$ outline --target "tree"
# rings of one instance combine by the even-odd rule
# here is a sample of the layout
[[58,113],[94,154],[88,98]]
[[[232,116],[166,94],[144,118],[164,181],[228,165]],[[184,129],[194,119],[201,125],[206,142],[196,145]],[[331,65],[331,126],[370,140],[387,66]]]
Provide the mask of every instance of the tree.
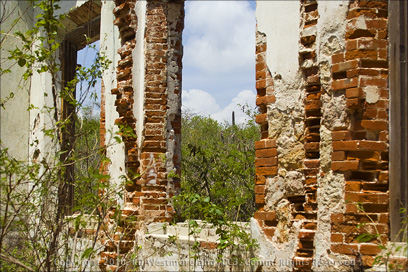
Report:
[[[247,221],[253,214],[255,210],[254,195],[254,186],[255,170],[254,166],[255,156],[254,142],[259,139],[259,128],[254,122],[253,118],[245,124],[235,125],[222,124],[208,117],[204,117],[196,115],[183,116],[182,125],[182,167],[181,188],[182,194],[198,194],[205,197],[209,197],[211,202],[222,207],[228,219],[234,221]],[[198,219],[202,219],[197,212],[194,216]]]

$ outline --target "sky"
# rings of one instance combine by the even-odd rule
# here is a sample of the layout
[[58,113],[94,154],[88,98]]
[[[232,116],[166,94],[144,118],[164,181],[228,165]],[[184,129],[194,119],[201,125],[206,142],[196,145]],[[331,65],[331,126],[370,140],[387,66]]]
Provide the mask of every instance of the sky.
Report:
[[[207,1],[187,0],[185,4],[185,27],[183,33],[184,54],[183,58],[182,101],[182,113],[193,113],[211,117],[220,122],[226,121],[231,122],[232,111],[234,111],[236,122],[241,124],[247,118],[238,105],[248,105],[255,109],[255,24],[255,1]],[[94,56],[94,50],[86,48],[78,52],[78,63],[84,65],[93,61]],[[96,106],[94,114],[99,114],[99,110]],[[96,87],[100,91],[100,82]]]
[[220,122],[227,121],[231,122],[231,115],[234,110],[237,123],[244,121],[245,116],[237,104],[247,104],[254,108],[255,104],[255,2],[254,1],[240,1],[185,1],[185,26],[183,34],[184,55],[183,60],[183,91],[182,96],[183,112],[189,111],[206,116],[210,116]]

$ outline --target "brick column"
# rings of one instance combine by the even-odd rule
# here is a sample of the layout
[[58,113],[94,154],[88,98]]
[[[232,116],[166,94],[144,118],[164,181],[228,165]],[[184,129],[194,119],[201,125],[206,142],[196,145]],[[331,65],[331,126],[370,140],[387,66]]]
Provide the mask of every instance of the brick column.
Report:
[[[181,86],[182,32],[184,25],[184,1],[159,1],[152,0],[144,2],[115,0],[116,7],[113,11],[115,18],[114,24],[119,28],[121,47],[118,51],[120,59],[117,65],[117,87],[111,90],[112,94],[116,95],[115,105],[120,117],[114,123],[133,131],[137,137],[122,134],[125,150],[125,166],[128,179],[125,185],[123,204],[120,211],[120,222],[116,226],[111,217],[107,219],[115,232],[105,244],[105,248],[101,256],[101,269],[107,269],[125,271],[129,268],[127,260],[135,245],[136,235],[138,229],[142,231],[146,225],[152,222],[170,222],[174,213],[171,203],[171,198],[179,187],[179,179],[172,174],[169,178],[169,173],[180,174],[181,152],[180,148],[181,116]],[[135,82],[135,75],[143,75],[142,82]],[[115,207],[109,215],[114,216]],[[138,46],[142,46],[142,50],[135,50]],[[141,104],[135,103],[137,99],[141,100]],[[138,109],[140,104],[144,109]],[[143,72],[137,65],[142,66]],[[145,4],[146,10],[143,15],[144,8]]]
[[[388,71],[388,49],[387,34],[388,14],[386,1],[352,1],[350,5],[347,19],[346,47],[345,51],[332,57],[332,72],[333,76],[332,91],[346,95],[346,106],[351,121],[348,130],[332,131],[332,138],[333,142],[332,167],[333,172],[343,173],[346,181],[345,195],[346,207],[345,213],[336,213],[332,215],[332,241],[331,252],[360,257],[358,253],[362,255],[362,260],[365,267],[372,267],[375,255],[381,252],[378,246],[380,242],[387,243],[389,231],[388,174],[388,118],[389,106]],[[356,237],[362,233],[377,234],[378,230],[380,237],[363,243],[358,243]],[[357,203],[361,204],[365,212],[357,210]],[[356,228],[359,223],[368,223],[362,227]]]
[[267,237],[272,237],[275,231],[277,223],[277,219],[274,211],[264,211],[265,201],[265,193],[266,178],[275,176],[277,175],[278,163],[276,139],[269,139],[268,130],[267,109],[267,105],[275,102],[274,90],[272,77],[266,62],[266,51],[267,47],[266,38],[264,34],[257,31],[256,36],[256,85],[257,93],[256,104],[259,108],[260,114],[256,116],[256,121],[261,127],[261,140],[256,142],[255,143],[256,156],[255,163],[255,172],[256,176],[255,181],[255,201],[258,211],[254,213],[254,218],[256,219]]

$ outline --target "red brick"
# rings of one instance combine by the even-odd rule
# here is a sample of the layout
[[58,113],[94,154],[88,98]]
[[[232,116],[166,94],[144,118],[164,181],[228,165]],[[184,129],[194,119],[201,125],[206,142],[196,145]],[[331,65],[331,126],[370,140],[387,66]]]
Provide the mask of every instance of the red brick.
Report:
[[351,7],[347,15],[347,19],[350,19],[358,17],[363,16],[366,18],[376,18],[377,16],[376,10],[372,9],[365,9],[357,8],[356,6],[360,4],[356,3],[355,2],[355,6],[351,5]]
[[349,98],[355,98],[361,96],[362,92],[361,94],[361,89],[359,88],[351,88],[346,90],[346,97]]
[[277,156],[277,149],[275,148],[269,148],[267,149],[256,150],[255,153],[257,154],[255,154],[257,158],[261,158],[263,157],[265,158],[270,157]]
[[381,131],[379,134],[379,140],[382,141],[388,142],[389,138],[388,140],[388,132],[386,131]]
[[277,147],[276,142],[276,140],[274,139],[267,139],[265,142],[265,147],[268,148],[275,148]]
[[387,130],[388,128],[388,123],[387,121],[369,120],[362,120],[361,122],[361,126],[366,129],[373,130]]
[[319,168],[320,164],[320,160],[304,160],[304,163],[305,167],[310,168]]
[[343,151],[353,150],[357,150],[357,141],[336,141],[332,142],[334,152],[335,151],[340,151],[345,150]]
[[346,191],[360,191],[361,189],[361,182],[357,181],[346,181],[346,188],[345,186]]
[[356,60],[350,60],[352,61],[341,62],[343,63],[334,64],[332,67],[332,72],[335,73],[345,71],[350,69],[357,68],[358,66],[358,61]]
[[266,180],[265,176],[257,175],[255,179],[255,184],[257,185],[266,184]]
[[256,74],[256,80],[262,79],[266,79],[266,71],[264,70],[260,70],[262,71],[257,71]]
[[277,167],[256,167],[255,170],[256,175],[276,175],[277,173]]
[[334,54],[332,57],[332,63],[335,64],[339,63],[344,61],[344,53],[339,53],[341,54]]
[[346,43],[346,50],[352,50],[357,49],[357,40],[347,40]]
[[332,214],[331,215],[331,223],[340,223],[344,222],[344,215],[340,213],[334,213]]
[[274,235],[275,229],[267,229],[263,228],[263,231],[267,237],[272,237]]
[[267,123],[267,115],[266,113],[264,114],[260,114],[256,115],[256,117],[255,122],[259,124]]
[[[346,36],[347,39],[353,39],[365,37],[375,37],[376,33],[376,31],[375,30],[359,29],[355,29],[347,31]],[[352,51],[347,51],[350,52],[354,52]]]
[[353,137],[351,137],[351,132],[347,130],[345,131],[333,131],[332,134],[332,140],[334,141],[345,140],[349,140]]
[[354,204],[346,204],[346,213],[357,213],[358,211],[357,206]]
[[305,181],[306,186],[307,185],[310,185],[317,184],[317,178],[312,177],[308,177]]
[[388,31],[386,30],[382,30],[384,31],[379,30],[377,33],[377,38],[380,39],[387,39],[388,35]]
[[305,143],[304,146],[305,150],[310,151],[319,150],[319,144],[321,143],[317,142],[311,142],[309,143]]
[[263,140],[259,141],[255,141],[255,148],[256,150],[260,149],[264,149],[265,147],[265,141]]
[[275,103],[276,99],[277,98],[273,95],[269,95],[265,96],[258,96],[256,100],[256,105],[258,106],[263,105],[267,105],[273,103]]
[[358,161],[333,161],[332,164],[332,170],[335,171],[341,171],[356,170],[358,169],[359,163]]
[[346,100],[346,107],[352,109],[360,108],[361,107],[361,103],[359,99],[357,98],[349,98],[347,99]]
[[338,243],[336,242],[342,243],[343,241],[343,235],[338,233],[334,233],[332,234],[331,235],[331,242]]
[[257,219],[262,220],[275,221],[276,219],[276,212],[274,211],[270,211],[272,212],[255,212],[254,214],[254,218]]
[[[380,154],[379,152],[371,151],[349,151],[347,154],[347,159],[350,160],[356,160],[371,161],[375,162],[380,160]],[[360,146],[359,147],[360,149]]]
[[378,86],[376,87],[384,88],[388,87],[388,81],[387,79],[379,78],[366,77],[362,77],[361,79],[360,77],[360,86]]
[[306,104],[305,109],[307,110],[311,110],[320,109],[322,105],[320,100],[309,100],[305,102],[307,103]]
[[256,48],[256,53],[258,54],[263,52],[267,52],[266,51],[267,46],[266,43],[262,43],[264,44],[257,45]]
[[380,253],[381,251],[380,247],[378,245],[366,244],[362,244],[364,245],[360,245],[360,253],[366,255],[376,255]]
[[378,58],[381,59],[387,59],[388,57],[388,50],[384,49],[379,49],[378,52]]
[[358,246],[356,245],[337,244],[336,244],[331,246],[331,250],[333,253],[337,253],[351,255],[355,255],[358,251]]
[[217,243],[211,242],[206,242],[202,241],[201,243],[200,241],[200,246],[201,248],[212,249],[216,249],[217,247]]
[[388,68],[388,62],[384,60],[377,60],[365,59],[361,59],[360,62],[360,67],[365,68],[363,67],[370,68]]
[[373,109],[368,109],[364,112],[363,117],[371,119],[375,119],[377,116],[377,109],[371,108]]
[[363,265],[367,267],[372,267],[374,264],[375,258],[371,256],[362,256]]
[[265,202],[265,195],[255,195],[255,203],[260,204],[264,204]]
[[271,158],[256,158],[255,161],[255,167],[270,166],[277,166],[278,162],[278,161],[277,157],[273,157]]
[[389,115],[388,117],[388,111],[384,110],[380,110],[379,112],[378,110],[378,118],[381,119],[388,119]]
[[345,196],[345,200],[348,201],[352,202],[365,203],[377,203],[381,204],[384,203],[388,203],[388,194],[384,193],[377,193],[351,192],[346,192]]
[[264,79],[260,79],[262,80],[257,80],[256,83],[256,89],[258,89],[265,88],[266,86],[266,80]]
[[388,3],[383,1],[367,0],[363,1],[361,1],[357,2],[359,7],[370,8],[376,8],[387,9],[388,5]]
[[358,47],[364,49],[378,49],[383,48],[383,49],[387,47],[387,43],[386,40],[367,39],[359,39],[358,42]]
[[350,78],[352,79],[347,78],[345,79],[333,80],[332,85],[332,89],[335,90],[339,90],[351,88],[355,87],[358,85],[358,81],[357,78]]
[[357,69],[349,70],[347,72],[347,77],[368,76],[375,77],[377,76],[380,76],[380,71],[378,70],[362,68],[361,69]]
[[315,233],[314,231],[302,231],[302,229],[299,233],[298,238],[301,239],[314,239]]
[[388,171],[382,171],[384,172],[380,172],[378,179],[380,182],[388,181],[389,177]]
[[347,51],[345,55],[345,59],[348,60],[354,60],[362,58],[367,59],[376,59],[377,57],[377,50],[372,50],[360,49],[356,49],[358,50]]
[[255,194],[265,194],[265,185],[256,185],[255,188]]
[[332,154],[332,160],[335,161],[340,161],[345,160],[346,156],[345,157],[345,152],[343,151],[334,151]]
[[381,151],[387,151],[387,144],[383,142],[371,141],[359,141],[358,145],[358,149],[360,150],[364,150]]

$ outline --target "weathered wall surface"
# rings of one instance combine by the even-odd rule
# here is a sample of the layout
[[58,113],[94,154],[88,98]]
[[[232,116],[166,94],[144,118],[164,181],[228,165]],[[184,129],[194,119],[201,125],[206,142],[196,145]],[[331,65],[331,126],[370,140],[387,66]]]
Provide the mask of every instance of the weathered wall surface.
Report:
[[[388,225],[388,84],[387,33],[388,13],[386,1],[300,1],[280,2],[258,1],[257,6],[257,40],[256,57],[257,101],[262,113],[256,117],[261,126],[262,140],[256,143],[256,201],[258,208],[253,226],[260,229],[254,233],[263,233],[270,241],[264,241],[260,252],[261,258],[276,260],[270,269],[287,270],[347,270],[354,266],[372,267],[375,254],[380,253],[379,244],[388,242]],[[376,234],[376,228],[381,237],[364,243],[358,243],[356,237],[363,232]],[[280,254],[289,262],[279,263]],[[356,227],[361,222],[368,223],[363,227]],[[276,11],[277,16],[270,16],[271,11]],[[361,204],[365,214],[357,207]]]
[[[107,44],[117,44],[115,49],[107,47],[110,53],[108,57],[113,55],[116,50],[119,57],[115,57],[114,70],[108,71],[104,77],[105,103],[104,113],[106,140],[110,130],[117,131],[117,127],[126,127],[134,131],[137,137],[122,135],[123,144],[109,147],[106,153],[113,163],[104,167],[113,177],[111,181],[124,182],[118,178],[124,174],[127,178],[123,198],[117,203],[125,225],[117,229],[115,241],[106,242],[102,255],[101,266],[107,269],[113,269],[117,267],[116,259],[125,257],[131,253],[138,235],[143,235],[145,226],[153,222],[168,222],[172,219],[173,209],[169,201],[179,187],[179,181],[172,174],[180,174],[181,81],[181,66],[182,51],[181,36],[184,23],[184,1],[167,2],[161,1],[115,1],[104,4],[103,11],[113,10],[113,33],[119,33],[118,37],[111,37],[112,31],[109,27],[109,16],[102,16],[102,38],[105,33],[109,36]],[[120,255],[116,254],[120,247]]]
[[[256,155],[255,199],[258,209],[250,226],[250,231],[261,247],[253,254],[260,260],[253,268],[282,271],[342,271],[372,267],[375,255],[381,253],[378,244],[389,242],[388,149],[389,134],[388,39],[388,1],[314,1],[257,1],[256,70],[257,105],[261,113],[255,118],[261,129],[261,140],[255,143]],[[179,190],[181,126],[182,32],[184,24],[184,1],[137,0],[102,1],[100,38],[102,50],[113,63],[103,74],[101,110],[101,144],[107,146],[106,155],[112,162],[100,167],[124,193],[115,200],[123,222],[121,226],[114,225],[113,208],[106,221],[115,232],[111,241],[101,237],[100,269],[127,269],[116,261],[137,253],[145,261],[150,258],[153,263],[143,263],[142,270],[192,269],[189,263],[182,265],[179,260],[190,259],[192,242],[183,225],[164,227],[172,218],[171,198]],[[39,110],[25,111],[30,102],[39,108],[51,104],[51,84],[49,74],[32,76],[30,91],[15,94],[19,103],[10,101],[9,105],[14,111],[1,111],[1,133],[11,151],[22,158],[28,155],[28,142],[20,139],[40,140],[35,147],[45,151],[47,143],[42,143],[41,128],[52,124]],[[197,256],[203,261],[216,258],[217,238],[210,227],[198,239]],[[2,76],[2,99],[11,91],[5,87],[24,71],[14,66],[13,76]],[[137,137],[122,134],[123,143],[117,143],[111,138],[122,127],[130,128]],[[68,27],[62,36],[76,29],[82,20],[72,17],[63,23]],[[25,30],[32,21],[33,11],[24,14],[24,20],[14,28]],[[73,7],[83,7],[84,1],[64,1],[62,12],[68,12]],[[379,234],[379,238],[360,243],[355,238],[362,233]],[[201,265],[192,264],[196,270],[231,269],[205,263]],[[24,2],[7,2],[6,7],[16,7],[19,13],[24,10]],[[144,252],[136,252],[141,244]],[[359,223],[367,224],[358,228]]]
[[[14,157],[21,160],[27,160],[29,145],[28,147],[30,113],[27,111],[30,99],[30,94],[29,89],[31,85],[23,80],[23,74],[26,69],[16,65],[11,65],[15,62],[6,58],[9,49],[14,49],[16,45],[21,45],[21,41],[17,38],[10,35],[17,31],[25,32],[31,27],[33,20],[33,11],[30,7],[29,3],[18,1],[4,1],[0,7],[1,15],[4,20],[1,23],[1,30],[6,33],[1,35],[1,70],[10,69],[10,73],[1,74],[1,101],[5,101],[4,108],[0,106],[0,134],[3,147],[8,148],[9,153]],[[18,17],[22,18],[15,23],[14,20]],[[11,93],[12,99],[8,99]]]

